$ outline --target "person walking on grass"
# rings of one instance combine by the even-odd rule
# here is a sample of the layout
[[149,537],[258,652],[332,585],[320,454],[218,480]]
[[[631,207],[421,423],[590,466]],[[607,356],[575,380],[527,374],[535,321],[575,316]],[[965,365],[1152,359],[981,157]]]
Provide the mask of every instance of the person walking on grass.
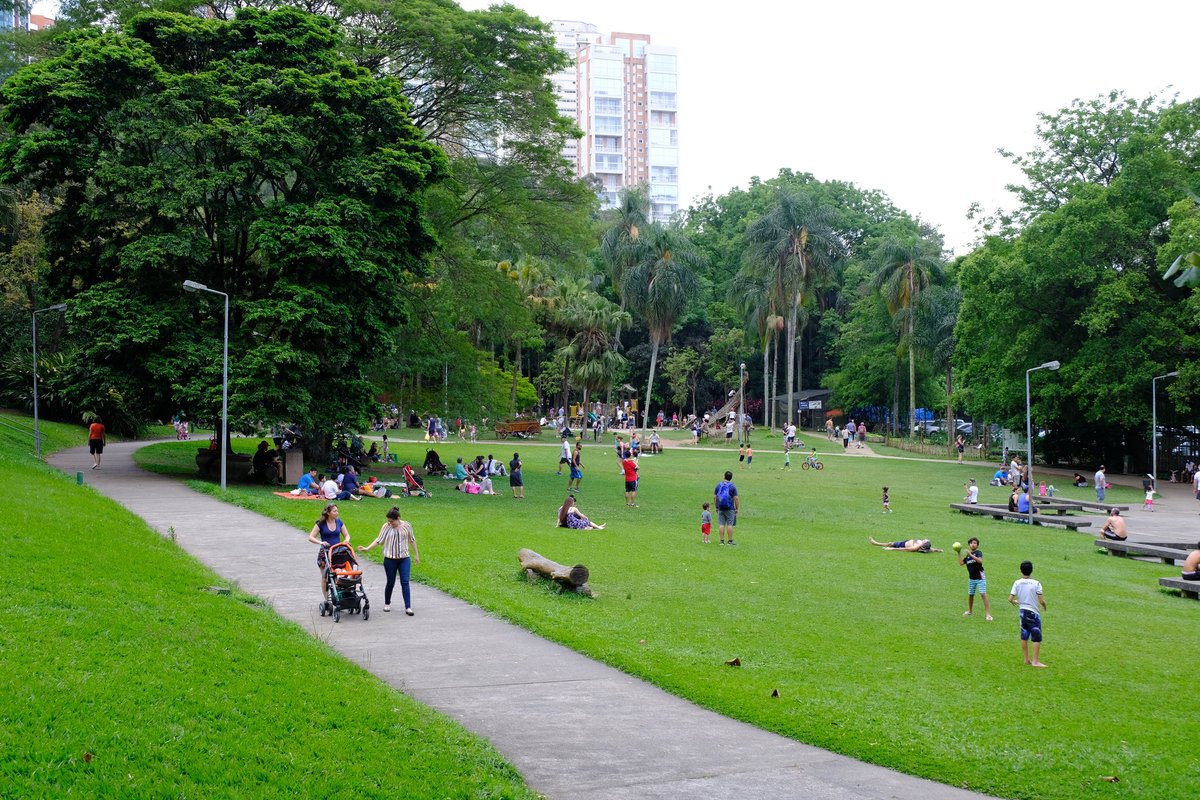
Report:
[[745,469],[751,469],[752,467],[753,451],[751,446],[747,445],[746,448],[746,454]]
[[577,442],[569,462],[570,475],[568,485],[568,492],[579,490],[583,475],[582,454],[582,442]]
[[1094,485],[1097,502],[1104,503],[1107,484],[1105,470],[1105,466],[1102,464],[1094,475]]
[[96,469],[101,465],[103,449],[106,443],[106,430],[101,417],[97,414],[89,426],[88,439],[89,452],[94,460],[91,469]]
[[524,499],[524,490],[523,479],[521,470],[522,466],[518,453],[514,452],[513,457],[509,464],[509,476],[513,497],[516,499]]
[[736,518],[740,505],[737,488],[732,481],[733,473],[729,471],[725,471],[723,480],[714,488],[714,503],[718,512],[718,521],[720,544],[734,545],[734,530],[736,526]]
[[413,563],[419,564],[419,555],[414,532],[410,523],[401,519],[399,508],[394,506],[386,514],[387,519],[376,538],[371,544],[357,547],[360,552],[366,552],[378,545],[382,545],[384,558],[383,562],[386,578],[384,597],[385,604],[383,610],[390,613],[392,596],[397,576],[399,576],[406,615],[413,616],[410,588],[410,572]]
[[976,536],[968,539],[966,552],[958,557],[959,563],[967,568],[968,574],[968,609],[964,612],[964,616],[972,616],[975,596],[978,592],[982,600],[985,611],[985,620],[990,622],[994,619],[990,613],[990,606],[986,589],[986,578],[983,565],[983,556],[979,548],[980,541]]
[[558,468],[556,472],[556,476],[561,476],[563,466],[570,464],[572,455],[569,440],[564,437],[561,442],[560,457]]
[[627,507],[637,507],[636,499],[638,486],[638,465],[631,453],[627,452],[620,462],[620,466],[624,477],[625,485],[625,499]]
[[[1019,608],[1021,645],[1025,664],[1039,668],[1048,666],[1040,661],[1040,649],[1043,638],[1040,611],[1047,608],[1041,583],[1031,578],[1033,566],[1031,561],[1025,560],[1020,565],[1021,578],[1014,583],[1009,596],[1009,603]],[[1032,641],[1032,658],[1030,651],[1030,641]]]
[[890,505],[889,487],[885,486],[882,489],[882,513],[886,514],[892,512]]

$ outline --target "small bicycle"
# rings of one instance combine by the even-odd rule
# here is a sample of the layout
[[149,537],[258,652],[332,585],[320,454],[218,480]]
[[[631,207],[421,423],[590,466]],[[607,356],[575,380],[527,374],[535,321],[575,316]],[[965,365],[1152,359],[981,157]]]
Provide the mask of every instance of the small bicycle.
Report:
[[824,466],[823,463],[813,456],[807,456],[801,464],[801,468],[805,470],[812,469],[823,470]]

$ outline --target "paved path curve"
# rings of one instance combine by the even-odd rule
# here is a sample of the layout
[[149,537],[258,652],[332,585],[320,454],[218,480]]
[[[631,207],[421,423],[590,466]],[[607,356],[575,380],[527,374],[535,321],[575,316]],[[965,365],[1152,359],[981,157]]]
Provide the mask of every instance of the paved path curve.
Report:
[[[367,594],[378,599],[369,621],[347,616],[338,625],[316,612],[318,584],[314,548],[296,528],[192,491],[179,481],[138,470],[131,453],[146,443],[114,443],[106,447],[102,468],[92,471],[85,447],[61,451],[47,461],[68,474],[82,470],[88,483],[145,520],[162,534],[172,527],[179,545],[214,571],[271,604],[280,615],[296,623],[399,690],[444,713],[490,741],[519,770],[533,790],[555,799],[738,798],[757,797],[853,800],[908,798],[915,800],[967,800],[978,795],[829,753],[718,715],[491,616],[476,607],[419,584],[413,584],[415,617],[382,612],[382,567],[366,561]],[[552,719],[530,709],[554,707]]]

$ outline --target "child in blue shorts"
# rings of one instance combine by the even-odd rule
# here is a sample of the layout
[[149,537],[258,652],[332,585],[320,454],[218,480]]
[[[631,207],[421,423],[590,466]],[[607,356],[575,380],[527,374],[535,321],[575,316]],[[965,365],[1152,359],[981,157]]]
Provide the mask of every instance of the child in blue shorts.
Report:
[[[1025,664],[1037,667],[1047,667],[1039,660],[1042,637],[1042,628],[1039,610],[1046,610],[1046,605],[1041,584],[1030,577],[1033,569],[1032,563],[1027,560],[1020,563],[1020,570],[1023,577],[1015,582],[1010,592],[1009,603],[1019,608],[1022,649]],[[1029,641],[1033,642],[1031,660]]]
[[978,537],[973,537],[967,541],[966,552],[959,557],[959,563],[967,567],[968,575],[968,609],[964,612],[964,616],[971,616],[973,612],[973,605],[977,592],[981,597],[984,605],[986,622],[994,620],[990,613],[990,606],[986,590],[986,578],[983,566],[983,557],[981,552],[978,548],[980,543]]

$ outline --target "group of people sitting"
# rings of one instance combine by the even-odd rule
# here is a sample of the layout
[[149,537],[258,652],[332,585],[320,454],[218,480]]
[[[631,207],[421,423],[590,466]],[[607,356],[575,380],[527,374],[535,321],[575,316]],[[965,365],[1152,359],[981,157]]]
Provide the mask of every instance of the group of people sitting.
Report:
[[339,471],[321,475],[315,467],[302,476],[292,494],[323,498],[328,501],[359,500],[364,496],[387,498],[394,496],[393,488],[398,489],[400,493],[406,496],[431,496],[424,488],[423,483],[408,463],[403,468],[404,482],[382,483],[374,475],[362,480],[358,471],[353,465],[348,465]]
[[482,455],[478,455],[472,460],[464,464],[463,458],[459,457],[452,472],[448,471],[443,477],[449,480],[459,481],[454,490],[469,494],[475,494],[496,495],[492,479],[493,476],[503,476],[507,474],[505,466],[490,454],[485,459]]

